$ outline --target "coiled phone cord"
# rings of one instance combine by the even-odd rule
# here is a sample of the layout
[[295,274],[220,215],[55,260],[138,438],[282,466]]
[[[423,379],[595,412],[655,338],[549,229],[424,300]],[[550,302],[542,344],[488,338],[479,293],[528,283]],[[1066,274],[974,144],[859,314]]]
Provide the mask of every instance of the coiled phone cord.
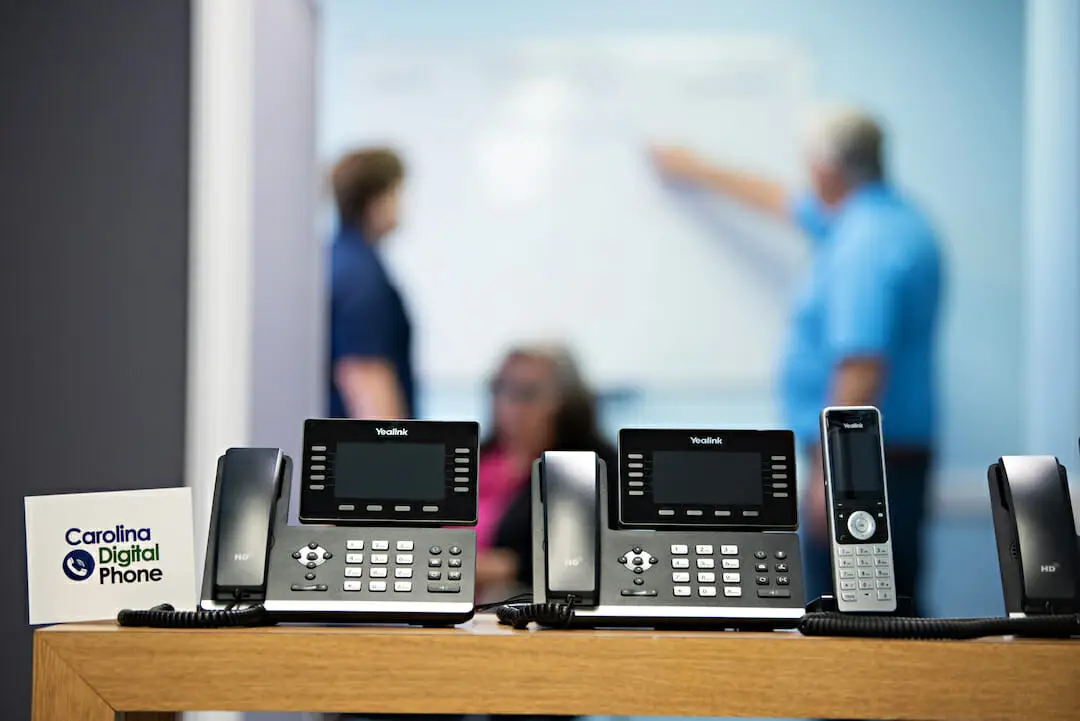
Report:
[[525,629],[531,622],[545,628],[565,628],[569,626],[574,617],[574,605],[577,598],[571,594],[565,602],[510,604],[499,606],[496,610],[496,616],[501,624],[511,626],[517,629]]
[[1080,614],[1058,614],[1041,616],[982,618],[925,618],[878,616],[862,616],[830,612],[807,613],[799,622],[797,629],[805,636],[832,636],[935,640],[965,640],[992,636],[1015,635],[1050,638],[1066,638],[1080,634]]
[[217,628],[271,626],[276,624],[262,605],[239,609],[231,607],[220,610],[177,611],[171,604],[161,604],[147,610],[123,609],[116,615],[119,626],[163,628]]
[[[1013,635],[1048,638],[1067,638],[1080,635],[1080,614],[1055,614],[1011,618],[1005,617],[971,618],[927,618],[853,615],[836,612],[809,612],[798,621],[797,630],[807,636],[857,637],[920,640],[967,640],[986,637]],[[534,622],[542,628],[567,628],[574,618],[574,598],[570,597],[567,602],[506,604],[495,609],[500,624],[522,629]]]

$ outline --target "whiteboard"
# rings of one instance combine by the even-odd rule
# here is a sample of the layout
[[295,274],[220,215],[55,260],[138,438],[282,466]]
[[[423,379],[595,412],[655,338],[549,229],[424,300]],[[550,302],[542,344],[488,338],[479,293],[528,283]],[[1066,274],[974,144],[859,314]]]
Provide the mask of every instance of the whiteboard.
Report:
[[649,164],[647,148],[653,143],[688,145],[725,163],[799,182],[799,129],[810,91],[810,63],[797,46],[777,41],[718,37],[597,38],[430,49],[357,47],[350,66],[332,80],[337,126],[349,129],[331,143],[335,152],[363,143],[389,143],[404,154],[409,174],[403,203],[403,223],[384,251],[416,321],[418,370],[430,382],[473,381],[488,374],[508,344],[531,339],[563,339],[574,348],[592,381],[600,385],[762,384],[771,377],[788,315],[791,280],[806,261],[802,240],[787,226],[766,222],[722,200],[702,198],[664,183]]

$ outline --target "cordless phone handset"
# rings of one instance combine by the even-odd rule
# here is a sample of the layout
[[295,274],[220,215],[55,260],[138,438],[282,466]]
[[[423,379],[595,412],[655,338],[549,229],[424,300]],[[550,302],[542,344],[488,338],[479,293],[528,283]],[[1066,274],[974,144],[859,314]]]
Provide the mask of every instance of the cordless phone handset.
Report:
[[897,610],[896,582],[892,546],[882,428],[880,411],[873,406],[827,407],[821,412],[821,443],[828,518],[831,564],[837,608],[840,612],[863,613],[893,613]]

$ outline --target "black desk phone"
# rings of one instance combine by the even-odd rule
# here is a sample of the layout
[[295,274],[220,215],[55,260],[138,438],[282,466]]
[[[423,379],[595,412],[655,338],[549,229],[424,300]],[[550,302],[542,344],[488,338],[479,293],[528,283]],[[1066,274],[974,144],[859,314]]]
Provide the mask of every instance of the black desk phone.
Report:
[[1004,456],[988,468],[988,476],[993,518],[1006,611],[1010,617],[1035,615],[1080,613],[1080,547],[1065,467],[1054,456]]
[[287,524],[292,460],[274,448],[231,448],[219,459],[200,605],[198,612],[143,611],[143,625],[253,625],[283,622],[373,623],[451,625],[468,621],[474,614],[476,539],[477,505],[478,423],[472,422],[381,421],[311,419],[305,422],[303,458],[298,480],[300,487],[299,526]]
[[804,612],[804,594],[797,524],[794,437],[789,431],[624,429],[619,434],[619,469],[608,469],[595,452],[547,451],[534,464],[532,482],[534,557],[533,604],[503,606],[499,614],[504,623],[521,626],[534,621],[546,626],[635,627],[689,626],[723,628],[758,627],[794,627]]

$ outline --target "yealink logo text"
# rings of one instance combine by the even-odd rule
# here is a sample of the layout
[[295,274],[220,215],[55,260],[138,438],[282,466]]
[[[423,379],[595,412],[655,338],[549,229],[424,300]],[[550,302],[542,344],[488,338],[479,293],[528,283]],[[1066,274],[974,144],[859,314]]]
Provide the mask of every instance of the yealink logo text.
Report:
[[860,429],[864,428],[864,423],[843,423],[843,427],[846,429]]
[[691,437],[690,440],[693,445],[720,445],[723,443],[723,439],[718,437]]
[[404,428],[376,428],[376,432],[381,436],[408,436],[408,430]]

